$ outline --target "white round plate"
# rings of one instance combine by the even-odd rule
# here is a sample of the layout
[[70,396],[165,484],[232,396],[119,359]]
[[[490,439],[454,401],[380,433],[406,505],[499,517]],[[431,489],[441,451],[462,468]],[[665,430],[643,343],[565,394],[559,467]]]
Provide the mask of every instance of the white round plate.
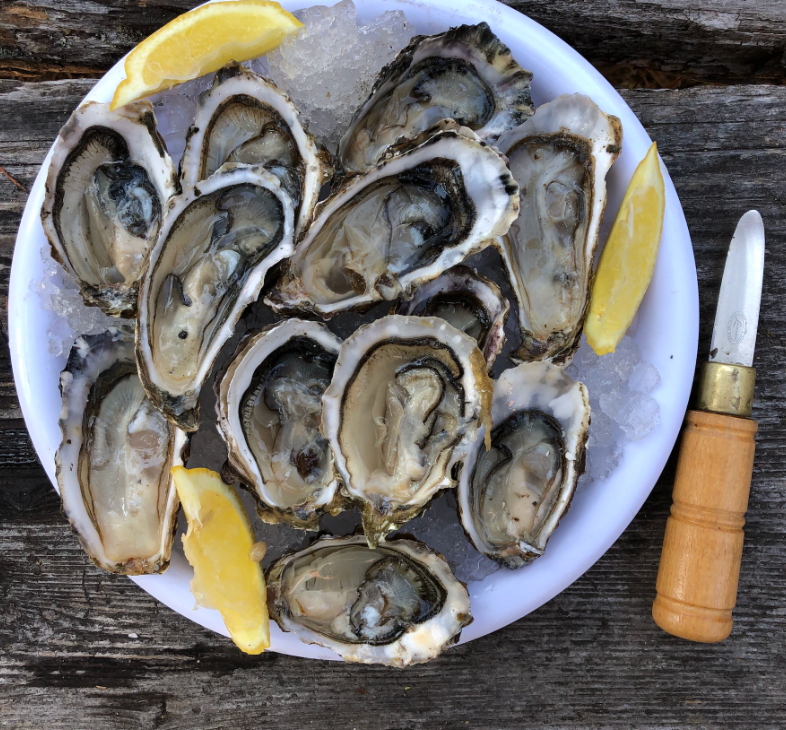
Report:
[[[651,394],[659,402],[661,422],[644,440],[627,444],[621,464],[606,481],[596,481],[576,495],[571,508],[551,540],[545,556],[518,571],[501,570],[470,586],[474,621],[461,635],[462,644],[501,628],[535,610],[575,581],[605,553],[630,523],[650,493],[674,445],[686,409],[695,365],[698,324],[698,291],[691,243],[681,206],[671,180],[666,176],[667,203],[662,242],[654,277],[639,313],[635,336],[644,357],[655,365],[661,374],[661,385]],[[579,92],[589,95],[605,111],[621,118],[624,132],[623,152],[609,173],[607,221],[612,220],[630,176],[652,142],[640,123],[618,93],[583,57],[546,29],[525,16],[493,0],[355,0],[363,23],[391,9],[402,9],[417,33],[434,34],[460,24],[486,21],[524,67],[533,72],[532,96],[538,105],[564,93]],[[31,439],[51,481],[55,485],[54,458],[61,436],[57,421],[61,405],[57,382],[66,358],[49,355],[46,333],[55,315],[41,307],[39,298],[29,290],[29,283],[43,279],[43,264],[39,252],[46,243],[39,217],[49,160],[47,156],[30,194],[18,235],[11,273],[9,304],[10,347],[17,391]],[[189,586],[192,572],[178,546],[168,571],[162,575],[132,578],[138,585],[172,609],[207,628],[229,636],[218,611],[195,609]],[[337,659],[330,651],[306,644],[272,626],[273,651],[304,657]],[[120,61],[96,85],[86,99],[109,101],[124,72]],[[280,0],[290,12],[318,3],[299,0]]]

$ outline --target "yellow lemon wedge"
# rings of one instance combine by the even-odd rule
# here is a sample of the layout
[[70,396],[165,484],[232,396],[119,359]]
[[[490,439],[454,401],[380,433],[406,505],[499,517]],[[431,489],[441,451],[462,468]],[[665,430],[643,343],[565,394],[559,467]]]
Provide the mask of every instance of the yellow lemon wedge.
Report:
[[605,247],[601,255],[592,290],[589,310],[584,329],[587,340],[596,354],[602,355],[614,352],[634,318],[652,278],[662,233],[665,208],[665,191],[656,144],[654,142],[634,172],[614,221]]
[[234,643],[246,654],[259,654],[270,646],[269,622],[264,574],[258,561],[263,553],[255,542],[250,522],[239,498],[232,488],[224,484],[219,474],[207,469],[188,469],[178,466],[170,470],[187,519],[188,529],[182,539],[186,557],[195,570],[190,588],[199,605],[220,611]]
[[126,78],[118,85],[110,108],[113,110],[130,102],[172,87],[180,83],[217,70],[231,61],[241,62],[266,54],[278,47],[286,37],[295,33],[304,25],[278,3],[268,0],[231,0],[202,6],[179,16],[152,34],[131,51],[125,61]]

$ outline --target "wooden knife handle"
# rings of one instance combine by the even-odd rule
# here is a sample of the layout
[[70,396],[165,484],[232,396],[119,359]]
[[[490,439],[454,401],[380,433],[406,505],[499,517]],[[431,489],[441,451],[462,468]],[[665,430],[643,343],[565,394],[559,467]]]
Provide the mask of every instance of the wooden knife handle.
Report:
[[742,551],[744,518],[748,503],[755,447],[756,422],[749,419],[709,412],[688,411],[673,493],[673,502],[667,524],[656,587],[657,593],[652,610],[653,619],[662,629],[676,636],[699,642],[718,642],[726,638],[732,630],[732,610],[735,606]]

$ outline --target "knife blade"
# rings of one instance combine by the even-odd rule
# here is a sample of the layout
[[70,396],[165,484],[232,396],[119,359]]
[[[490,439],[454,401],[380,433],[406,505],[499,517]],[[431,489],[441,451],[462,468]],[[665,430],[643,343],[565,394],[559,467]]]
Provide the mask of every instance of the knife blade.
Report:
[[761,216],[754,210],[741,217],[729,248],[716,313],[709,361],[704,366],[698,383],[697,410],[687,411],[674,485],[672,510],[667,522],[652,611],[654,621],[667,632],[692,641],[715,642],[724,640],[732,631],[742,553],[744,520],[748,502],[758,426],[751,416],[756,371],[752,366],[758,322],[764,263],[764,232]]
[[764,264],[764,229],[761,214],[753,210],[744,214],[738,223],[728,251],[718,302],[710,349],[710,361],[747,366],[752,366],[757,333]]

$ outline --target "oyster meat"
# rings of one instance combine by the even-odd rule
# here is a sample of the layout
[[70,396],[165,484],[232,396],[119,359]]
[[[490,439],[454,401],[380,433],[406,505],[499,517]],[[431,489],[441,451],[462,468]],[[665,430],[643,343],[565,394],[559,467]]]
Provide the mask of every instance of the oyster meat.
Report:
[[213,174],[226,162],[262,165],[277,177],[293,202],[297,232],[305,227],[313,212],[322,186],[332,176],[332,164],[329,155],[304,128],[298,111],[286,95],[271,82],[235,63],[217,72],[213,87],[199,97],[195,120],[188,134],[187,144],[180,166],[180,177],[184,186],[192,186]]
[[60,379],[63,406],[60,421],[63,438],[55,458],[58,483],[64,510],[86,551],[96,565],[110,572],[131,575],[162,572],[169,564],[179,502],[170,474],[171,467],[182,464],[188,437],[163,417],[148,399],[138,377],[134,355],[134,330],[124,324],[97,335],[86,335],[77,339]]
[[329,440],[348,495],[359,503],[367,541],[373,548],[385,535],[419,514],[437,492],[454,485],[453,466],[462,461],[480,426],[488,420],[491,389],[485,362],[475,340],[438,318],[388,315],[358,329],[342,344],[332,380],[323,397],[323,430]]
[[606,198],[606,175],[621,149],[622,133],[619,119],[602,112],[588,96],[573,94],[561,96],[539,108],[528,121],[499,138],[498,147],[507,157],[512,174],[519,184],[521,201],[520,215],[499,243],[517,299],[522,344],[517,353],[518,359],[563,362],[570,358],[578,345],[588,305],[594,259]]
[[313,311],[325,316],[409,295],[413,289],[490,244],[490,239],[505,233],[518,212],[518,189],[501,157],[492,148],[479,141],[474,134],[451,123],[440,125],[403,154],[390,157],[365,175],[353,177],[317,207],[316,216],[287,265],[286,272],[266,301],[278,311]]
[[339,481],[335,472],[331,449],[321,430],[322,396],[330,381],[341,341],[321,323],[291,318],[254,333],[245,339],[217,379],[216,388],[220,431],[228,446],[228,465],[254,492],[260,501],[259,514],[266,522],[285,522],[300,528],[318,530],[322,512],[337,513],[344,503],[338,491]]
[[293,210],[291,201],[275,176],[260,167],[228,163],[212,176],[176,199],[151,255],[149,269],[143,280],[140,292],[137,357],[141,379],[152,401],[175,424],[187,431],[196,431],[199,422],[198,395],[222,346],[229,338],[246,305],[256,300],[269,268],[291,254],[293,249]]
[[508,568],[517,568],[542,554],[551,535],[569,506],[579,477],[583,471],[590,418],[589,399],[585,385],[569,378],[561,367],[545,362],[530,362],[505,371],[495,383],[492,411],[491,449],[482,448],[479,441],[473,445],[459,480],[458,499],[462,522],[467,535],[478,550]]
[[466,587],[454,577],[445,559],[421,543],[410,539],[395,539],[370,549],[361,535],[342,538],[324,537],[298,553],[286,555],[271,566],[267,576],[270,613],[283,630],[295,632],[302,641],[328,647],[347,661],[402,667],[431,660],[458,640],[461,629],[472,621],[469,596]]
[[54,255],[77,283],[85,303],[100,307],[107,315],[129,317],[136,314],[138,281],[144,272],[149,252],[156,240],[171,196],[175,194],[176,178],[171,160],[158,133],[152,105],[146,101],[137,101],[111,112],[107,104],[88,102],[77,108],[62,129],[54,146],[47,176],[45,197],[41,213],[42,223]]
[[451,119],[475,131],[482,139],[493,142],[501,133],[518,125],[533,113],[530,89],[532,74],[519,66],[508,49],[485,23],[459,26],[436,36],[416,36],[391,64],[382,69],[367,100],[359,109],[339,144],[339,158],[344,171],[351,173],[365,172],[373,168],[391,147],[414,138],[443,119]]
[[495,283],[479,275],[474,269],[464,265],[459,265],[447,271],[439,277],[418,288],[411,299],[401,301],[396,309],[396,314],[439,317],[476,340],[490,371],[497,356],[506,342],[504,327],[511,307]]

